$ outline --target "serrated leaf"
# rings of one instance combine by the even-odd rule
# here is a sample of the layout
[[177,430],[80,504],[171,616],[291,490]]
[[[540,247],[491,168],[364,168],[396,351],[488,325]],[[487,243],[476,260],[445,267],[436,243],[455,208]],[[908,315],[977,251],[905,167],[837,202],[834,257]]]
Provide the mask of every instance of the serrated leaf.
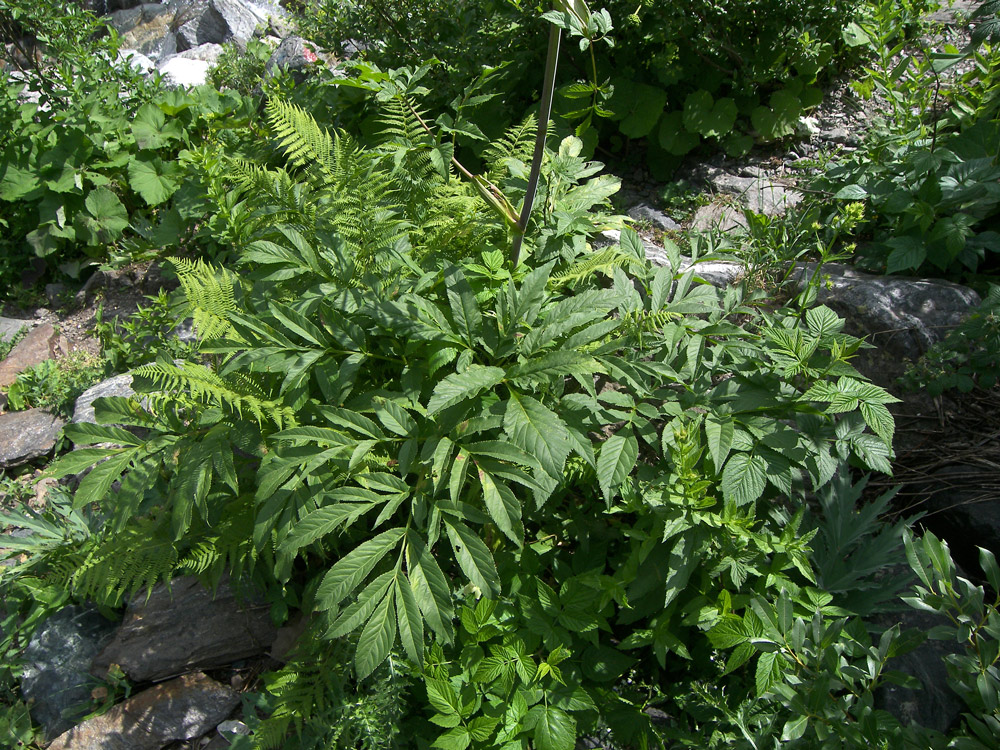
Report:
[[407,578],[401,575],[396,575],[396,595],[395,600],[400,640],[409,659],[416,665],[421,665],[423,661],[423,641],[424,637],[423,620],[415,595]]
[[318,508],[307,513],[298,520],[287,537],[283,540],[279,549],[280,554],[290,556],[295,554],[298,550],[315,542],[338,529],[339,527],[348,525],[376,506],[375,502],[364,503],[340,502],[335,504]]
[[708,448],[717,471],[724,464],[731,450],[735,430],[732,415],[709,414],[704,421]]
[[447,643],[451,641],[452,635],[451,623],[454,617],[451,589],[448,582],[425,542],[414,531],[408,531],[407,536],[406,556],[408,577],[417,604],[427,623],[440,639]]
[[317,608],[323,610],[335,607],[356,588],[384,557],[398,544],[404,533],[404,529],[396,528],[384,532],[360,545],[338,561],[324,576],[317,592]]
[[74,509],[93,504],[103,505],[103,502],[113,483],[127,468],[130,462],[136,453],[136,449],[130,449],[99,464],[84,477],[76,491],[73,503]]
[[614,493],[630,474],[636,463],[638,455],[638,441],[631,429],[626,426],[622,432],[617,433],[606,440],[602,446],[597,461],[597,475],[600,487],[606,499],[610,502],[613,497]]
[[495,478],[481,468],[478,472],[483,492],[484,504],[499,529],[520,547],[523,542],[523,530],[520,523],[521,515],[521,505],[509,487],[504,482],[497,482]]
[[540,705],[533,708],[530,713],[538,712],[535,722],[533,737],[535,741],[534,745],[537,750],[573,750],[576,742],[576,721],[566,712],[559,708],[551,706]]
[[504,430],[511,442],[537,459],[543,470],[552,477],[560,477],[571,447],[568,429],[561,418],[531,396],[511,392],[504,415]]
[[427,413],[429,417],[444,409],[476,396],[483,391],[492,388],[504,379],[505,373],[502,368],[477,365],[471,365],[465,372],[448,375],[435,386],[433,393],[427,405]]
[[393,590],[389,594],[381,602],[366,625],[359,639],[355,654],[355,670],[358,679],[363,679],[370,675],[388,656],[396,637],[396,618],[392,607],[394,599]]
[[725,500],[739,506],[747,504],[754,501],[762,495],[766,485],[766,463],[762,457],[741,452],[731,456],[724,469],[722,479],[722,488]]
[[455,328],[465,341],[469,347],[474,347],[482,326],[482,314],[476,301],[474,292],[460,269],[453,267],[445,271],[445,279],[449,303]]
[[445,524],[458,563],[467,578],[487,596],[492,598],[500,594],[500,583],[493,557],[485,543],[467,526],[463,522],[445,518]]
[[760,654],[757,665],[755,679],[756,690],[758,697],[762,696],[778,681],[782,678],[783,672],[782,668],[783,664],[783,658],[779,650]]

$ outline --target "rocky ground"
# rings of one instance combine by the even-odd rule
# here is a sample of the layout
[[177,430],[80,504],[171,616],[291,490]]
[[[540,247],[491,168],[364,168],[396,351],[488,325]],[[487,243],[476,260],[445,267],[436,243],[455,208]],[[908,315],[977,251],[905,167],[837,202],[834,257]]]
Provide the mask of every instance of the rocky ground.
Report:
[[[28,646],[22,690],[54,748],[224,748],[233,734],[247,731],[240,720],[239,695],[262,670],[279,665],[298,628],[274,629],[265,604],[223,582],[214,593],[187,577],[130,602],[121,622],[111,622],[88,607],[70,606],[46,621]],[[970,548],[969,542],[1000,549],[1000,484],[995,479],[998,462],[996,416],[1000,400],[995,391],[957,400],[902,393],[895,382],[906,363],[918,357],[960,321],[980,300],[974,290],[946,282],[867,275],[845,266],[826,266],[819,300],[847,319],[851,333],[865,336],[877,347],[858,359],[861,371],[905,398],[896,410],[899,431],[897,477],[871,483],[873,487],[903,481],[901,509],[931,510],[927,523]],[[844,82],[834,86],[821,106],[801,123],[800,136],[778,150],[737,160],[720,157],[684,165],[682,175],[699,194],[696,210],[675,217],[661,209],[662,187],[640,168],[623,174],[622,206],[645,234],[648,255],[654,262],[663,257],[662,236],[695,231],[726,233],[731,244],[741,243],[742,207],[778,217],[802,199],[801,177],[817,160],[857,146],[879,103],[860,100]],[[145,264],[113,272],[99,272],[79,291],[50,284],[45,306],[5,310],[0,322],[0,338],[5,340],[24,327],[30,331],[0,364],[0,387],[9,385],[20,371],[44,360],[99,348],[90,332],[99,304],[107,317],[128,314],[165,284],[156,264]],[[189,74],[205,77],[223,42],[250,38],[263,12],[276,49],[294,47],[279,13],[233,0],[210,0],[201,11],[186,10],[184,17],[170,4],[149,4],[114,11],[111,16],[127,44],[132,45],[131,64],[140,64],[139,55],[176,84],[191,82]],[[0,413],[0,469],[31,483],[36,468],[54,450],[65,419],[37,410]],[[64,715],[65,710],[103,697],[95,678],[106,679],[115,664],[134,687],[131,697],[100,716],[84,721]],[[92,401],[100,395],[128,395],[131,378],[127,373],[96,385],[77,400],[73,421],[93,421]],[[698,266],[698,275],[721,288],[738,280],[745,271],[742,263],[719,258]],[[925,717],[959,709],[930,702],[932,697],[907,695],[897,700],[926,702],[915,710]],[[805,264],[790,280],[799,287],[815,268]],[[44,506],[44,487],[31,493],[31,505]],[[958,34],[960,27],[952,25],[943,34]],[[924,679],[944,682],[935,672]]]

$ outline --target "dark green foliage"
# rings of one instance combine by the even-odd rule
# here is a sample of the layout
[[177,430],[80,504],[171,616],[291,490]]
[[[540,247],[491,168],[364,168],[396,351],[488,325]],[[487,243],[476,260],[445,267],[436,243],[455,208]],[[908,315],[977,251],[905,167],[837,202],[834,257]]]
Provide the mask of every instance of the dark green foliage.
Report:
[[[0,244],[5,265],[0,265],[1,280],[5,289],[14,289],[21,270],[43,258],[43,266],[75,278],[95,264],[140,257],[153,249],[180,243],[203,210],[200,185],[179,157],[186,148],[214,136],[224,127],[238,133],[246,131],[254,106],[236,92],[219,93],[206,87],[189,92],[162,90],[118,59],[118,41],[91,14],[72,4],[64,14],[49,4],[15,2],[0,7],[0,19],[14,19],[37,38],[39,46],[30,53],[34,63],[19,70],[0,92]],[[22,98],[22,88],[37,95],[36,100]]]
[[857,28],[857,33],[880,54],[880,61],[855,88],[866,98],[876,93],[887,102],[885,118],[870,131],[863,147],[850,157],[830,164],[813,186],[830,192],[834,200],[866,201],[868,219],[857,228],[875,240],[865,245],[859,261],[885,272],[961,273],[995,265],[1000,239],[994,227],[1000,204],[999,169],[996,162],[1000,136],[996,119],[998,50],[987,43],[961,50],[951,46],[931,50],[924,42],[910,42],[901,36],[906,11],[892,3],[879,4],[871,19]]
[[117,317],[111,320],[104,320],[103,306],[99,306],[95,313],[94,333],[100,343],[102,360],[108,375],[120,373],[163,357],[170,359],[189,359],[193,354],[194,344],[182,340],[177,334],[176,328],[183,323],[183,317],[170,302],[169,294],[162,291],[157,295],[148,298],[149,304],[139,308],[124,320]]
[[980,305],[963,323],[948,333],[944,340],[933,346],[904,376],[903,382],[911,388],[926,388],[931,395],[939,395],[946,390],[953,389],[966,393],[978,386],[988,390],[995,385],[1000,367],[1000,287],[991,284],[987,295]]

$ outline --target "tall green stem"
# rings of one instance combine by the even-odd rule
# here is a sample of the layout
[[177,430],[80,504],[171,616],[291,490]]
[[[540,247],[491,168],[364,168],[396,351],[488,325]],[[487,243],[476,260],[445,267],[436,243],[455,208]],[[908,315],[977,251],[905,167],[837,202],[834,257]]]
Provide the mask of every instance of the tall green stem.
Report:
[[513,270],[518,264],[521,247],[536,194],[551,113],[558,59],[561,41],[561,29],[553,24],[550,28],[547,56],[533,158],[523,205],[515,232],[511,254],[511,266]]

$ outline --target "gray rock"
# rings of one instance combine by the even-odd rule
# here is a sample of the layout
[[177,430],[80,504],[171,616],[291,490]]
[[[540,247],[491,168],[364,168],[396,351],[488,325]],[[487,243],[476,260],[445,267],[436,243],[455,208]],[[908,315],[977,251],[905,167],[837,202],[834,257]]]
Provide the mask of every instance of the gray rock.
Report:
[[161,584],[154,588],[148,599],[142,594],[130,602],[122,625],[112,641],[93,662],[93,673],[103,675],[112,663],[119,664],[132,681],[158,680],[193,669],[216,667],[265,652],[275,638],[277,630],[271,621],[267,603],[239,601],[226,581],[222,583],[214,595],[192,576],[173,580],[169,588]]
[[681,229],[680,225],[663,212],[644,202],[630,208],[627,212],[628,216],[637,221],[646,221],[653,225],[654,227],[664,231],[676,231]]
[[195,739],[210,731],[229,715],[239,702],[238,694],[199,672],[186,675],[146,690],[116,706],[106,713],[85,722],[61,735],[49,746],[49,750],[158,750],[171,742]]
[[53,450],[57,438],[64,425],[65,421],[41,409],[30,410],[0,414],[0,469],[15,467],[49,454]]
[[123,65],[127,65],[137,71],[145,74],[150,72],[156,68],[155,63],[147,56],[136,50],[126,49],[121,49],[118,54],[118,62]]
[[[918,679],[923,687],[915,689],[887,683],[875,693],[877,706],[891,713],[904,725],[916,724],[941,732],[946,732],[956,723],[966,706],[947,684],[948,675],[945,658],[960,651],[954,642],[938,640],[926,640],[913,651],[888,661],[888,669],[902,672]],[[902,630],[915,629],[927,632],[934,627],[947,624],[947,619],[932,613],[910,610],[894,616],[884,615],[875,619],[884,630],[900,622]]]
[[32,716],[43,728],[47,737],[51,738],[71,728],[86,711],[94,681],[88,671],[91,661],[105,645],[116,628],[116,624],[100,615],[96,610],[77,606],[68,606],[49,617],[36,631],[24,652],[24,667],[21,680],[21,691],[26,701],[30,702]]
[[68,289],[67,285],[62,283],[50,283],[45,285],[44,293],[47,300],[52,307],[58,308],[62,306]]
[[[894,276],[890,277],[865,274],[845,265],[829,264],[822,267],[822,279],[818,291],[818,302],[829,306],[850,322],[856,335],[863,335],[885,353],[898,358],[917,358],[963,320],[980,301],[978,294],[970,288],[944,281]],[[816,264],[806,262],[793,271],[792,277],[800,287],[815,273]]]
[[46,323],[33,328],[11,351],[0,364],[0,387],[10,386],[21,372],[46,360],[56,358],[68,353],[71,348],[67,339],[55,330],[52,325]]
[[168,58],[159,65],[159,70],[163,77],[163,82],[166,86],[174,88],[183,87],[192,87],[205,84],[212,65],[208,61],[187,59],[175,55]]
[[178,27],[176,34],[178,50],[183,51],[208,43],[221,43],[232,42],[243,45],[253,37],[256,27],[264,21],[259,14],[239,0],[208,0],[207,3],[192,5],[185,14],[183,21]]
[[286,71],[301,78],[309,67],[316,63],[318,58],[312,45],[302,38],[297,36],[289,36],[282,41],[272,54],[265,66],[265,76],[269,77],[274,75],[280,70]]
[[740,203],[756,213],[772,216],[782,216],[788,209],[801,201],[802,195],[791,186],[775,183],[758,176],[739,176],[724,172],[719,172],[709,178],[709,182],[716,191],[736,197]]
[[146,3],[133,8],[114,12],[106,21],[119,32],[122,48],[135,51],[154,59],[177,52],[175,36],[172,28],[177,10],[172,5],[156,3]]
[[834,143],[841,144],[847,146],[856,146],[860,143],[860,139],[851,133],[848,129],[841,127],[837,127],[825,133],[820,134],[821,139]]
[[[168,59],[177,59],[198,60],[207,62],[214,66],[223,51],[222,45],[214,43],[206,43],[190,49],[180,52]],[[160,66],[162,69],[162,61]]]
[[0,317],[0,342],[5,342],[9,341],[13,338],[23,329],[29,330],[35,326],[38,321],[16,319],[3,317]]
[[136,394],[132,387],[132,373],[125,373],[105,380],[89,388],[80,395],[75,402],[71,423],[88,423],[97,424],[93,404],[96,399],[106,397],[130,397]]
[[707,232],[716,231],[725,233],[746,231],[748,224],[741,207],[728,204],[712,203],[697,209],[692,219],[690,230],[698,232]]

